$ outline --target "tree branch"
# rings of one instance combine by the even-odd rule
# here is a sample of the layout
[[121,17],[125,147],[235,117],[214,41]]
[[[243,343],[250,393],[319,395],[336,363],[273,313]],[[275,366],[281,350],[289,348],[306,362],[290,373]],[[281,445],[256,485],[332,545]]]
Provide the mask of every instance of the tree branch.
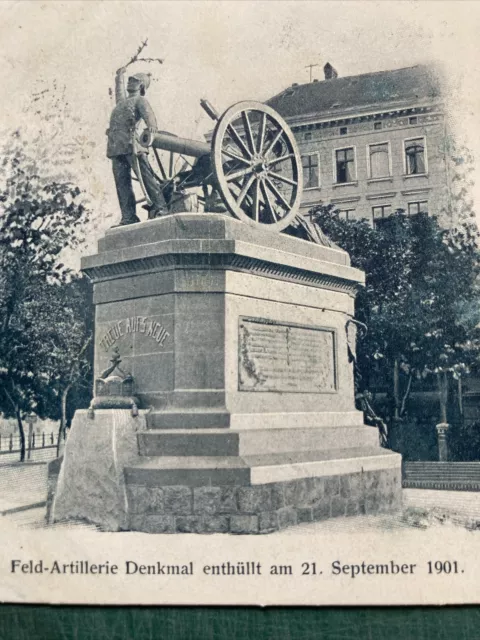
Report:
[[[14,401],[12,397],[8,391],[6,387],[4,387],[4,391],[13,408],[16,413],[17,409],[17,405]],[[13,386],[13,381],[12,384]]]
[[165,59],[155,58],[137,58],[136,62],[148,62],[146,63],[154,62],[158,62],[159,64],[163,64],[164,60]]
[[123,66],[126,68],[137,61],[139,58],[139,56],[148,43],[148,38],[146,38],[141,44],[138,48],[137,51],[127,63],[127,64]]
[[70,370],[70,384],[74,383],[73,382],[73,378],[75,367],[79,362],[82,356],[85,352],[88,346],[92,340],[93,336],[91,333],[90,335],[86,340],[82,347],[75,358],[74,358],[72,362],[72,366]]
[[402,400],[399,415],[399,417],[402,417],[405,411],[405,407],[410,391],[413,377],[411,373],[409,375],[407,386],[404,394]]

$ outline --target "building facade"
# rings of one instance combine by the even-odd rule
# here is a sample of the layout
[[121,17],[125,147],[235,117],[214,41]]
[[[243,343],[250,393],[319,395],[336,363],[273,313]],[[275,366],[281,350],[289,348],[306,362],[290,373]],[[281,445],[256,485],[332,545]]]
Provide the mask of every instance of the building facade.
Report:
[[401,69],[341,78],[328,62],[324,68],[325,79],[301,85],[294,84],[267,102],[287,121],[295,135],[302,155],[304,179],[303,212],[318,204],[332,204],[348,219],[366,219],[374,225],[399,208],[412,215],[421,211],[441,217],[445,211],[449,190],[449,161],[447,155],[447,127],[441,80],[432,67],[422,65]]

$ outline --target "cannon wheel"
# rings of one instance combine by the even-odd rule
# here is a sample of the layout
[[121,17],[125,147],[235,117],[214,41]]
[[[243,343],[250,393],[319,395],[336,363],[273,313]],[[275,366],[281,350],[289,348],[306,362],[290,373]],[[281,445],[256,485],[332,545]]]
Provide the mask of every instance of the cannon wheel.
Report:
[[252,226],[260,225],[279,232],[288,226],[295,218],[299,208],[302,191],[302,167],[301,158],[294,136],[285,121],[271,108],[261,103],[250,101],[244,101],[231,106],[220,118],[214,132],[212,144],[212,165],[218,188],[225,204],[232,215]]

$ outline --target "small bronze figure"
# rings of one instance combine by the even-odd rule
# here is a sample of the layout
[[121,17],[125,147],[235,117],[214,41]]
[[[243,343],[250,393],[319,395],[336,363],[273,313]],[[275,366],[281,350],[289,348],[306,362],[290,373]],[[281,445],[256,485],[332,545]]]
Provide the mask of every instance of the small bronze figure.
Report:
[[108,131],[107,157],[111,159],[117,194],[121,210],[121,225],[132,224],[140,221],[136,214],[136,201],[132,183],[132,170],[142,186],[146,199],[146,207],[151,219],[166,213],[167,209],[161,183],[151,168],[148,158],[148,150],[137,142],[135,128],[139,121],[143,120],[148,130],[154,133],[158,130],[155,115],[145,95],[150,83],[150,75],[139,73],[129,77],[125,92],[124,77],[126,70],[123,66],[116,72],[115,91],[116,105],[112,112]]

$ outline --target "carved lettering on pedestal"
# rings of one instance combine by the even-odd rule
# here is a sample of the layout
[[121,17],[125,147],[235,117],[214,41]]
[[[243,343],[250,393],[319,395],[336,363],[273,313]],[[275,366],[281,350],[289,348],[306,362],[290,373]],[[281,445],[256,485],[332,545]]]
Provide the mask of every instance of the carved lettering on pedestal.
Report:
[[127,334],[136,333],[141,333],[155,340],[162,347],[166,339],[170,334],[161,324],[142,316],[135,316],[120,320],[110,327],[99,343],[106,352],[114,345],[116,341]]
[[336,391],[336,371],[335,334],[333,330],[315,327],[281,323],[259,318],[240,318],[239,329],[239,391],[319,393],[331,393]]

